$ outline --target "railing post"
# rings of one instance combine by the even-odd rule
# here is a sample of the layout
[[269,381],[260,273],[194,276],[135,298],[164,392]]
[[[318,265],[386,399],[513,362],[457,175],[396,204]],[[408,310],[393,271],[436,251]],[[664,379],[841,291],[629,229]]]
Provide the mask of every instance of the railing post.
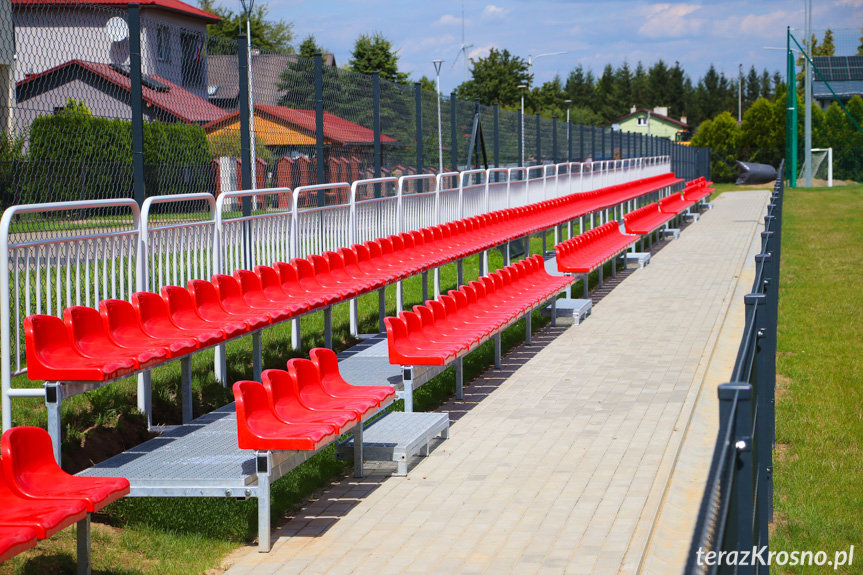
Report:
[[452,91],[450,96],[451,114],[451,145],[452,149],[451,154],[451,169],[453,172],[458,171],[458,155],[457,122],[456,92]]
[[524,158],[523,139],[523,113],[520,108],[517,112],[518,117],[517,134],[518,160],[518,167],[524,167],[523,156]]
[[493,137],[494,159],[494,167],[499,168],[499,103],[493,103]]

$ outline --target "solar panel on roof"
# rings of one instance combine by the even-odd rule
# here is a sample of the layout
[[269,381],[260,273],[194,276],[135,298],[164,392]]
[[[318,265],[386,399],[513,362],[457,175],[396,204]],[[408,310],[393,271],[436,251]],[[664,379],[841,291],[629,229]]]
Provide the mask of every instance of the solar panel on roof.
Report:
[[863,80],[863,56],[832,56],[828,57],[817,57],[813,58],[813,62],[819,73],[814,73],[817,80],[821,80],[822,78],[828,82],[841,81],[858,81]]

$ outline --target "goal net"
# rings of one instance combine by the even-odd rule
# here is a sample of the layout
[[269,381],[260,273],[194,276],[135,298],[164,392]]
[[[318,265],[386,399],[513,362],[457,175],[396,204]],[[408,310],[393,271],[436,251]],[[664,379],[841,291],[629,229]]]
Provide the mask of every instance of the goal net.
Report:
[[[833,183],[832,148],[824,149],[811,149],[813,185],[822,185],[832,186]],[[798,182],[804,181],[806,169],[805,159],[798,175]]]

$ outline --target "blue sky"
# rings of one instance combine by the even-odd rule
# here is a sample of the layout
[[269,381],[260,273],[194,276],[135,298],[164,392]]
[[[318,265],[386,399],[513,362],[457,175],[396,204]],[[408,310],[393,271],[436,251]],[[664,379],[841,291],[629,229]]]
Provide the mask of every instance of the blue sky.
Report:
[[[465,42],[473,45],[468,54],[476,58],[486,55],[491,47],[505,49],[522,58],[547,52],[568,51],[566,55],[541,58],[534,64],[535,85],[552,79],[557,72],[564,78],[579,63],[599,74],[606,63],[620,64],[626,59],[633,68],[639,59],[648,65],[660,58],[671,64],[678,60],[695,82],[712,63],[729,75],[736,74],[738,64],[785,72],[783,52],[763,50],[763,46],[785,46],[785,27],[804,28],[804,0],[766,0],[695,2],[596,1],[592,2],[505,0],[465,0]],[[452,68],[461,43],[462,0],[359,0],[336,2],[305,0],[256,0],[268,4],[270,15],[293,22],[298,41],[310,33],[329,51],[334,52],[339,66],[348,62],[355,38],[361,33],[381,31],[400,52],[400,69],[410,72],[415,80],[424,74],[434,79],[433,58],[445,59],[441,73],[442,90],[447,93],[464,79],[462,59]],[[837,49],[855,49],[863,26],[863,0],[813,0],[813,27],[843,29],[857,27],[857,31],[846,34],[848,41],[844,47],[837,42]],[[237,12],[240,1],[222,2]]]

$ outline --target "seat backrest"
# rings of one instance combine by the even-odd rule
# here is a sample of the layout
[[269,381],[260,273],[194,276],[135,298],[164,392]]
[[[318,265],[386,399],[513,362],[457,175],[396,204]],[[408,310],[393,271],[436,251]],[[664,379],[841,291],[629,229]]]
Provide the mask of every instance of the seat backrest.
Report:
[[273,266],[278,274],[280,283],[283,291],[290,293],[290,290],[294,290],[298,289],[297,283],[298,277],[296,268],[289,263],[285,262],[275,262]]
[[219,306],[219,294],[214,284],[205,280],[195,279],[187,281],[188,290],[193,299],[196,306],[201,307],[214,305]]
[[138,316],[141,323],[144,324],[154,320],[165,320],[173,324],[169,314],[165,303],[159,295],[149,292],[136,292],[131,295],[131,302]]
[[320,255],[316,254],[308,255],[308,261],[312,264],[314,271],[314,275],[323,274],[328,274],[331,270],[329,264],[328,259]]
[[98,311],[92,308],[84,306],[71,306],[63,310],[63,319],[68,333],[72,342],[83,342],[87,341],[96,342],[104,342],[108,341],[105,332],[105,328],[101,317]]
[[243,269],[234,270],[234,278],[239,284],[242,294],[262,292],[262,287],[260,279],[257,274],[251,271]]
[[296,396],[295,383],[289,375],[287,371],[274,369],[262,371],[261,377],[262,379],[262,384],[267,393],[269,405],[274,408],[284,401],[289,401]]
[[296,271],[297,279],[300,280],[314,277],[316,275],[314,266],[309,260],[301,258],[295,258],[291,260],[291,265]]
[[403,320],[397,317],[388,316],[384,318],[385,329],[386,328],[388,342],[391,344],[397,340],[405,338],[408,336],[407,328]]
[[270,409],[266,392],[261,383],[254,381],[245,380],[234,383],[232,389],[234,395],[238,434],[238,442],[241,449],[248,449],[253,448],[255,438],[253,432],[256,422],[276,419]]
[[281,290],[281,286],[279,280],[279,274],[273,267],[261,265],[257,265],[254,270],[261,284],[261,287],[265,290],[271,288],[275,288]]
[[309,353],[311,360],[318,370],[321,380],[325,381],[330,377],[337,377],[342,380],[339,368],[337,355],[333,350],[326,348],[313,348]]
[[332,271],[337,270],[344,270],[346,266],[345,265],[345,261],[342,256],[338,253],[333,251],[325,251],[323,255],[326,259],[330,270]]
[[293,358],[287,362],[288,373],[295,379],[297,392],[302,394],[305,389],[315,387],[320,387],[320,377],[317,369],[314,364],[310,360],[302,358]]
[[212,277],[212,283],[216,289],[219,299],[223,301],[234,298],[242,298],[242,289],[239,283],[234,277],[223,274],[214,274]]
[[59,347],[71,348],[66,328],[63,321],[55,316],[40,314],[29,315],[24,319],[25,343],[28,357],[38,358],[41,351]]
[[[47,431],[38,427],[23,426],[8,429],[0,439],[0,452],[2,456],[3,466],[2,470],[4,482],[9,485],[11,490],[22,494],[27,491],[27,477],[29,473],[37,473],[43,475],[65,475],[54,459],[52,441]],[[19,484],[22,488],[19,492],[17,488]]]
[[187,289],[177,286],[163,286],[160,291],[162,298],[168,307],[169,313],[174,314],[180,312],[190,312],[195,313],[195,301],[192,295]]
[[139,319],[132,304],[128,301],[115,299],[107,299],[99,302],[99,312],[104,325],[108,332],[112,333],[119,329],[131,326],[139,326]]
[[435,321],[435,316],[432,310],[428,306],[415,305],[413,308],[414,313],[419,317],[421,321],[423,326],[429,326],[434,325]]

